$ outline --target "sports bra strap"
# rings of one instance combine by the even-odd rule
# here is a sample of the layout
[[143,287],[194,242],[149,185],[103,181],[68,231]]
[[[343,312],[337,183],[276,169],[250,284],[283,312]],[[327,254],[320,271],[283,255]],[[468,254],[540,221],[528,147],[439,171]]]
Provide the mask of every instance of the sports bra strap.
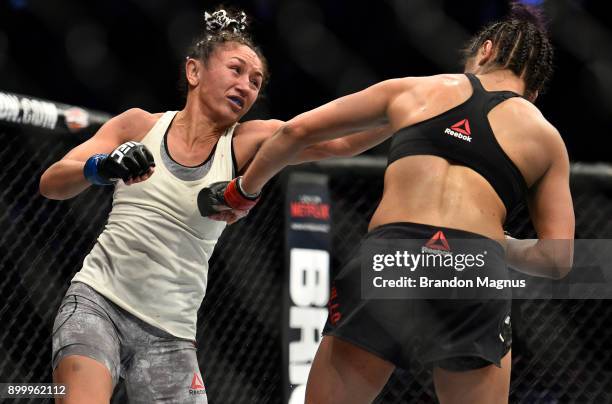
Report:
[[488,91],[483,87],[481,82],[474,74],[470,73],[465,73],[473,87],[474,93],[480,93],[484,98],[485,111],[487,113],[500,103],[510,98],[516,97],[520,97],[520,95],[514,92],[510,91]]
[[479,90],[486,93],[487,92],[482,85],[479,79],[472,73],[465,73],[465,74],[469,80],[474,90],[474,91]]

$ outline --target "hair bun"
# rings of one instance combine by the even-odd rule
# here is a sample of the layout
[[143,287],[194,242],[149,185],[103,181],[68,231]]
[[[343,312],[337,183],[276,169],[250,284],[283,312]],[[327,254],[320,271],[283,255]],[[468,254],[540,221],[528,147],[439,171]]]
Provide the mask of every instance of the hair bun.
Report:
[[247,15],[242,11],[238,12],[232,17],[228,16],[227,10],[220,9],[210,14],[205,11],[204,17],[206,25],[206,31],[213,34],[216,34],[222,31],[231,31],[236,34],[244,32],[247,26]]
[[519,1],[511,1],[510,5],[511,7],[509,19],[514,19],[516,20],[529,22],[533,24],[541,30],[546,30],[547,22],[542,11],[539,7],[526,4]]

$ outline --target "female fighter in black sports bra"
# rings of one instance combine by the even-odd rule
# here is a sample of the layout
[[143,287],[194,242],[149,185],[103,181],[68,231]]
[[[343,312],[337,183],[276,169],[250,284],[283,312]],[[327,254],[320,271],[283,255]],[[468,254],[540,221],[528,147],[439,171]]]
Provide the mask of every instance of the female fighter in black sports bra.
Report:
[[[236,182],[243,196],[254,194],[306,147],[362,129],[388,124],[395,130],[384,180],[383,197],[372,218],[364,241],[386,239],[440,239],[440,233],[448,238],[480,240],[490,250],[487,271],[506,271],[506,264],[533,275],[554,278],[563,277],[571,267],[573,253],[574,215],[569,186],[569,161],[566,148],[557,130],[545,119],[533,103],[552,72],[552,48],[538,16],[530,7],[514,4],[512,14],[504,21],[491,24],[474,37],[466,50],[465,74],[449,74],[388,80],[305,113],[287,122],[262,146],[245,175]],[[329,318],[311,370],[306,391],[306,403],[370,403],[383,387],[395,367],[407,367],[411,357],[432,366],[437,394],[441,403],[508,403],[510,372],[510,301],[501,299],[472,301],[426,300],[370,300],[360,297],[360,261],[352,260],[335,279],[331,302],[339,312]],[[539,239],[504,243],[504,222],[513,209],[526,199]],[[229,207],[235,202],[225,198]]]

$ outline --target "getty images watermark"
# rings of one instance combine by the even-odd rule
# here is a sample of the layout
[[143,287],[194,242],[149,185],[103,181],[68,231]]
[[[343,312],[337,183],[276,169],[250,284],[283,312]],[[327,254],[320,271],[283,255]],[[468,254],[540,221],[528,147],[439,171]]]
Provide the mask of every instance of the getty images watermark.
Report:
[[[550,279],[522,274],[508,267],[502,243],[489,239],[447,239],[443,231],[438,231],[430,239],[398,240],[365,239],[361,247],[361,289],[363,298],[386,299],[504,299],[512,298],[525,299],[575,298],[580,299],[590,298],[603,299],[612,298],[612,240],[577,240],[573,242],[575,254],[573,269],[565,279]],[[559,248],[566,248],[568,240],[552,241],[559,243]],[[542,268],[541,274],[547,273],[547,268]]]

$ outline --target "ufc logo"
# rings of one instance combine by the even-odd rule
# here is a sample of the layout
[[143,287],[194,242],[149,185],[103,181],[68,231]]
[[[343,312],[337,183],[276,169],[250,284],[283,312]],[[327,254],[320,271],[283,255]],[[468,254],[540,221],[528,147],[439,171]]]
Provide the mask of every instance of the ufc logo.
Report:
[[121,163],[124,156],[129,153],[130,150],[139,145],[141,144],[139,143],[131,141],[130,141],[123,144],[118,147],[112,152],[111,156],[117,163]]

